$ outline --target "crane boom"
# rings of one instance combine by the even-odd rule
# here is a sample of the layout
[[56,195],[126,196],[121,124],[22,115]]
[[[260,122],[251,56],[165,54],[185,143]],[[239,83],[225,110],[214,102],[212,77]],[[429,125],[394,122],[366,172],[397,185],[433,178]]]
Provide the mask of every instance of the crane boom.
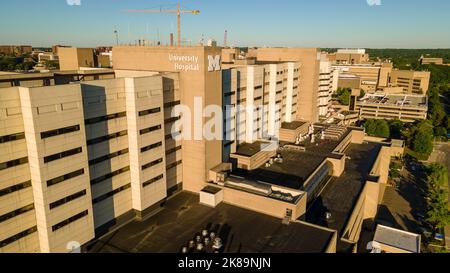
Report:
[[183,10],[182,11],[180,2],[178,2],[177,10],[162,10],[164,9],[156,10],[127,10],[124,12],[133,13],[149,13],[153,14],[160,13],[164,13],[177,14],[178,26],[178,46],[181,46],[181,15],[184,14],[192,14],[196,15],[200,14],[200,10]]

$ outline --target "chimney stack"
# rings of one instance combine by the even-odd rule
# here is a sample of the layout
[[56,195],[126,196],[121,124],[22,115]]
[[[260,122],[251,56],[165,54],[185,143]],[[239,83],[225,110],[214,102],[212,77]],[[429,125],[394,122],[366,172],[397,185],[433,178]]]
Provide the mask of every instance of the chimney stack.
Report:
[[170,33],[170,46],[174,46],[174,34],[172,33]]

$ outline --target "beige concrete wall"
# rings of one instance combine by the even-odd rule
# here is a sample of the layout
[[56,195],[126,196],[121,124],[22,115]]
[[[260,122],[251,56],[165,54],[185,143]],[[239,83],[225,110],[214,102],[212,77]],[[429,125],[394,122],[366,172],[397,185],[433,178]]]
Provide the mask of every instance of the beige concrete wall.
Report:
[[[158,71],[175,72],[179,73],[181,96],[181,103],[195,110],[194,99],[196,97],[202,98],[203,103],[196,108],[202,108],[207,105],[221,105],[221,101],[222,97],[221,92],[221,71],[208,71],[209,62],[208,56],[216,57],[221,55],[220,49],[211,47],[113,47],[114,63],[114,68],[121,70]],[[207,179],[207,170],[217,165],[221,162],[221,151],[222,143],[220,141],[190,140],[184,140],[182,153],[183,159],[183,173],[190,174],[183,177],[183,185],[184,189],[189,191],[198,192],[204,187]],[[209,120],[201,118],[196,120],[193,116],[190,122],[199,128]],[[193,56],[195,60],[185,60],[174,61],[170,56]],[[180,65],[191,65],[191,69],[184,70],[180,68]]]
[[[85,135],[84,116],[82,109],[82,99],[80,85],[71,85],[69,86],[56,86],[49,88],[19,88],[28,154],[36,213],[37,226],[41,252],[68,252],[67,245],[71,240],[84,244],[94,237],[91,195],[89,180],[88,158]],[[47,131],[74,125],[79,125],[81,129],[77,132],[57,136],[47,139],[42,139],[39,133]],[[75,178],[69,183],[63,182],[51,187],[47,185],[46,181],[79,169],[84,169],[85,174]],[[72,149],[79,147],[83,149],[81,153],[50,162],[44,162],[44,157]],[[50,209],[49,204],[83,190],[87,191],[85,195],[72,201],[66,203],[54,209]],[[58,230],[54,230],[55,225],[83,211],[88,211],[87,215],[62,227]]]
[[319,85],[320,55],[320,51],[316,48],[257,48],[257,57],[258,61],[272,61],[277,62],[281,61],[294,62],[299,62],[301,65],[301,69],[299,83],[297,112],[297,120],[304,120],[314,122],[318,121],[318,110],[317,105]]
[[224,202],[233,205],[276,217],[282,219],[285,217],[286,211],[287,209],[291,209],[293,213],[293,219],[297,219],[301,217],[306,211],[306,200],[307,202],[306,194],[302,197],[297,204],[292,204],[284,202],[258,195],[246,192],[225,187],[223,190],[224,194]]

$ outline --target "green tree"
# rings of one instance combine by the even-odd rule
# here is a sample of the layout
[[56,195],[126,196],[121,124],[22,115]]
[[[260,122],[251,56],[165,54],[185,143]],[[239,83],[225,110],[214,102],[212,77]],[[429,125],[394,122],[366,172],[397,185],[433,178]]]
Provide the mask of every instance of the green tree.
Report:
[[402,139],[403,136],[404,124],[402,121],[398,120],[393,120],[389,121],[390,134],[390,138],[395,139]]
[[369,119],[365,121],[364,126],[366,130],[366,133],[371,136],[389,138],[390,136],[390,130],[388,122],[385,120],[377,120]]
[[337,92],[332,96],[338,100],[340,104],[348,106],[350,103],[351,89],[347,88],[338,88]]
[[419,123],[404,131],[403,134],[406,139],[406,143],[408,147],[415,152],[424,155],[428,155],[432,152],[433,148],[433,144],[434,134],[433,127],[429,121],[423,121]]
[[448,182],[448,171],[446,167],[440,164],[431,164],[427,169],[427,177],[428,201],[427,208],[428,206],[427,217],[428,215],[427,221],[431,224],[436,228],[443,228],[450,223],[450,213],[448,207],[448,191],[444,188]]

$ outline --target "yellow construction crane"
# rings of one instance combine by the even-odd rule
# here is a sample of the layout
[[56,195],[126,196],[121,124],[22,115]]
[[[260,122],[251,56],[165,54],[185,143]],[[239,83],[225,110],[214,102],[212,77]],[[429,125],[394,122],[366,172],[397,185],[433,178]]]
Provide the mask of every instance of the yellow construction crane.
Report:
[[157,10],[126,10],[126,12],[133,13],[173,13],[177,14],[178,24],[178,46],[181,46],[181,39],[182,41],[181,34],[181,15],[184,14],[192,14],[196,15],[200,14],[200,10],[182,10],[180,1],[179,0],[176,10],[161,10],[163,9]]

